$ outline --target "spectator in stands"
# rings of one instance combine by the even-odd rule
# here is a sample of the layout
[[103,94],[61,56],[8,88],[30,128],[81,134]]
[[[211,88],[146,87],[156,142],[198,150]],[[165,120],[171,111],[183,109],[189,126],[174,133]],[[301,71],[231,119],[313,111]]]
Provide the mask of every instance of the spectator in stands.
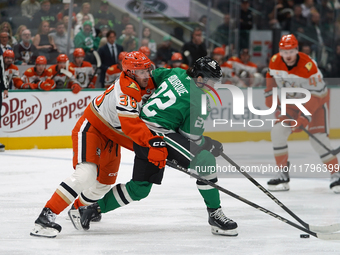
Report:
[[4,22],[1,23],[0,28],[0,32],[8,32],[9,34],[9,39],[8,44],[12,47],[19,42],[14,38],[16,37],[13,37],[13,33],[12,28],[9,22],[4,21]]
[[92,52],[95,50],[97,50],[99,43],[99,38],[95,38],[92,34],[92,22],[90,21],[85,21],[83,25],[83,30],[82,30],[78,33],[76,35],[74,39],[74,47],[77,48],[82,48],[86,53],[91,52]]
[[24,30],[28,28],[27,27],[26,25],[20,25],[17,29],[16,34],[13,36],[18,43],[21,41],[21,35]]
[[312,58],[312,59],[316,60],[315,55],[312,51],[310,44],[306,43],[304,43],[301,45],[301,49],[300,51],[306,54]]
[[105,26],[101,26],[100,31],[98,36],[100,39],[99,45],[98,48],[102,47],[103,46],[107,43],[107,34],[110,29],[108,28],[110,27],[103,25]]
[[190,66],[199,58],[207,55],[207,52],[205,43],[203,39],[202,29],[199,27],[197,27],[193,30],[191,40],[183,45],[182,50],[182,54],[184,59],[184,63]]
[[250,56],[248,47],[240,51],[240,57],[232,57],[228,59],[228,63],[231,64],[236,75],[236,76],[240,77],[247,86],[251,86],[252,85],[255,73],[257,73],[257,65],[254,63],[250,61]]
[[[142,33],[142,38],[144,39],[148,39],[148,45],[145,45],[146,46],[150,49],[151,53],[150,57],[154,59],[157,51],[157,45],[155,41],[151,38],[151,31],[149,27],[144,27]],[[140,45],[143,46],[145,46],[144,45]]]
[[26,17],[28,22],[31,22],[35,13],[39,11],[41,8],[40,4],[38,1],[34,0],[24,0],[21,4],[21,13],[23,17]]
[[101,15],[102,16],[98,18],[98,22],[96,23],[95,28],[97,36],[100,36],[101,28],[104,26],[108,27],[109,29],[113,29],[113,26],[110,26],[109,23],[109,19],[110,19],[109,15],[108,15],[104,13]]
[[84,15],[87,15],[89,18],[89,22],[90,20],[92,25],[94,28],[95,21],[93,16],[90,12],[91,10],[91,6],[89,2],[86,2],[82,4],[82,8],[80,12],[78,13],[77,13],[76,17],[77,21],[77,25],[82,25],[83,23],[83,19]]
[[8,32],[1,32],[0,35],[0,55],[1,55],[7,50],[12,50],[12,49],[11,45],[8,44],[9,40],[10,37]]
[[[76,25],[74,29],[74,35],[77,35],[81,30],[82,32],[84,24],[86,21],[90,21],[90,19],[88,15],[86,14],[83,16],[82,23],[81,25]],[[96,38],[96,32],[94,27],[92,25],[91,30],[91,32],[94,38],[95,36]]]
[[304,0],[304,2],[305,3],[301,4],[302,12],[302,16],[307,19],[309,19],[309,17],[311,14],[311,13],[316,11],[314,4],[314,1],[312,0]]
[[[65,28],[65,31],[67,31],[67,35],[69,30],[68,26],[69,16],[64,16],[62,20],[63,23]],[[70,36],[72,41],[74,41],[74,39],[75,33],[73,28],[71,26],[70,31],[71,29]]]
[[[290,31],[291,19],[294,14],[293,8],[294,4],[294,0],[279,0],[277,5],[273,7],[273,11],[267,16],[269,16],[272,27],[279,27],[283,30],[287,30]],[[276,13],[276,20],[275,17],[275,11]]]
[[317,44],[312,45],[312,50],[317,50],[318,47],[322,47],[324,44],[324,39],[323,37],[325,34],[320,25],[320,14],[317,12],[312,12],[311,15],[311,24],[306,28],[305,35],[309,37],[313,40],[319,43]]
[[98,53],[100,57],[102,62],[101,69],[100,83],[104,86],[105,75],[106,71],[109,67],[118,63],[117,59],[120,53],[124,50],[122,46],[117,44],[116,41],[116,33],[114,30],[110,30],[107,34],[107,44],[98,49]]
[[53,30],[57,21],[57,19],[53,11],[52,9],[51,11],[51,4],[49,0],[43,0],[41,3],[41,10],[40,10],[34,14],[33,19],[31,25],[31,27],[35,29],[36,28],[40,25],[42,21],[48,21],[49,23],[50,29]]
[[240,31],[239,35],[240,40],[239,41],[239,45],[241,49],[250,47],[249,46],[249,35],[250,31],[253,27],[253,15],[251,11],[250,9],[249,11],[250,4],[248,0],[243,0],[241,1],[240,20]]
[[231,38],[229,34],[230,32],[230,16],[229,14],[225,14],[224,16],[224,20],[223,24],[219,25],[215,31],[212,36],[213,40],[214,40],[218,43],[224,45],[228,45],[230,44],[228,43],[233,41],[233,32],[231,32]]
[[301,5],[295,5],[293,9],[294,9],[294,15],[291,20],[291,24],[290,29],[291,33],[296,34],[294,35],[298,36],[295,32],[304,33],[307,26],[307,20],[302,14],[302,9]]
[[184,40],[184,36],[183,38],[184,31],[182,27],[178,26],[176,27],[175,27],[172,34],[171,35],[177,39],[183,42]]
[[52,37],[49,34],[50,29],[49,22],[47,21],[42,21],[38,29],[38,33],[34,36],[33,41],[34,46],[37,48],[40,56],[45,56],[47,60],[47,63],[50,64],[55,63],[55,60],[58,55],[57,48]]
[[15,56],[13,51],[11,50],[6,50],[3,54],[4,66],[6,79],[8,83],[8,88],[11,89],[19,89],[23,85],[23,81],[20,78],[19,70],[17,66],[13,64],[14,62]]
[[115,80],[119,77],[123,69],[122,68],[122,62],[124,57],[127,52],[123,51],[118,55],[118,63],[111,66],[106,70],[104,86],[107,88],[112,85]]
[[183,63],[183,57],[181,53],[177,52],[176,52],[172,55],[171,59],[168,64],[165,65],[164,68],[170,68],[168,69],[175,68],[180,68],[186,70],[190,67],[188,65]]
[[[62,21],[64,16],[68,16],[69,12],[69,5],[71,4],[67,3],[64,3],[63,8],[57,15],[57,20],[58,22]],[[72,15],[72,27],[76,25],[77,23],[76,13],[73,10]]]
[[44,90],[48,91],[53,89],[56,87],[55,82],[50,78],[52,78],[52,74],[50,70],[46,69],[47,61],[45,57],[43,56],[38,56],[35,62],[35,66],[31,67],[26,70],[21,78],[24,83],[26,83],[20,88],[27,89],[37,89]]
[[56,26],[56,32],[51,33],[50,36],[53,39],[54,43],[56,46],[58,53],[62,53],[68,55],[68,54],[72,54],[74,50],[74,44],[72,40],[70,40],[70,52],[67,52],[67,47],[68,41],[67,34],[66,32],[64,23],[60,22],[58,22]]
[[122,35],[124,30],[126,26],[126,25],[130,24],[130,17],[129,13],[123,13],[121,17],[121,21],[116,24],[115,25],[115,30],[117,34],[118,39],[121,35]]
[[95,22],[96,25],[103,14],[104,15],[108,17],[108,26],[112,29],[114,28],[116,23],[114,14],[109,11],[109,6],[108,1],[104,0],[102,0],[101,3],[100,8],[97,13],[94,14]]
[[21,42],[14,46],[15,60],[15,64],[20,65],[32,65],[34,64],[36,59],[39,55],[37,48],[32,44],[31,39],[31,31],[28,29],[24,29],[21,35]]
[[157,50],[156,64],[159,66],[163,67],[164,66],[170,61],[172,56],[177,50],[172,47],[171,36],[167,35],[163,37],[163,41]]
[[[135,34],[134,26],[131,24],[127,24],[125,28],[124,33],[117,39],[116,43],[123,46],[124,50],[128,52],[133,51],[137,50],[138,44],[138,40],[135,36],[136,32]],[[129,51],[128,51],[127,46],[129,46]]]

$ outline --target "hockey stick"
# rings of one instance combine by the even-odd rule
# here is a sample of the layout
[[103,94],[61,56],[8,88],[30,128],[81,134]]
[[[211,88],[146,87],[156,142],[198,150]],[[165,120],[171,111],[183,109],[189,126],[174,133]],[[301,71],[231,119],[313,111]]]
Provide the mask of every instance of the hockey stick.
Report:
[[[336,148],[338,149],[332,150],[330,149],[324,144],[316,137],[311,133],[304,127],[303,126],[301,127],[300,128],[311,137],[321,146],[331,154],[335,156],[340,152],[340,147]],[[286,116],[290,118],[291,119],[295,119],[287,113],[286,112]],[[278,108],[280,109],[279,105]]]
[[330,233],[335,232],[340,230],[340,223],[338,223],[326,226],[314,226],[309,224],[305,222],[294,213],[281,202],[276,197],[260,184],[238,165],[225,154],[222,151],[221,156],[232,165],[240,172],[258,188],[262,191],[276,203],[285,211],[295,219],[303,226],[307,229],[311,231],[323,233]]
[[206,184],[211,186],[228,195],[249,205],[254,208],[259,210],[283,222],[292,226],[313,236],[320,239],[327,240],[340,240],[340,233],[317,233],[307,229],[279,215],[244,198],[208,180],[207,180],[200,176],[196,174],[191,172],[187,169],[180,166],[176,163],[172,161],[167,161],[167,165],[180,171],[185,173],[190,176]]
[[89,79],[89,82],[86,87],[88,87],[91,82],[92,82],[94,78],[97,73],[98,70],[101,66],[101,59],[97,51],[93,51],[93,54],[96,60],[96,64],[97,62],[96,67],[94,73],[91,79],[90,81]]

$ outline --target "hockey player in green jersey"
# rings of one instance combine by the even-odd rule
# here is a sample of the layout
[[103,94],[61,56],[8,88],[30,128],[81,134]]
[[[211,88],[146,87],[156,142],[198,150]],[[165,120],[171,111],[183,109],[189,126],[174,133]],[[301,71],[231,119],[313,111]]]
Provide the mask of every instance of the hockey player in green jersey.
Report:
[[[208,57],[202,57],[195,62],[194,66],[186,71],[180,68],[168,69],[161,68],[152,71],[151,75],[157,89],[143,107],[140,116],[152,133],[163,138],[152,142],[149,147],[143,147],[134,143],[135,158],[132,178],[128,183],[115,185],[100,201],[89,206],[81,207],[73,212],[70,218],[77,229],[89,230],[90,220],[101,213],[105,213],[130,203],[147,197],[153,184],[161,184],[165,167],[161,164],[157,165],[148,159],[149,148],[157,148],[161,151],[165,149],[168,154],[167,159],[187,168],[196,169],[195,166],[200,166],[198,174],[212,182],[217,183],[217,173],[210,171],[216,164],[216,159],[224,149],[221,143],[203,135],[204,130],[204,121],[208,114],[202,114],[201,100],[202,96],[206,96],[204,91],[209,90],[221,79],[221,69],[216,61]],[[225,216],[220,205],[219,190],[197,180],[197,187],[207,207],[209,223],[213,234],[232,236],[237,236],[237,223]]]

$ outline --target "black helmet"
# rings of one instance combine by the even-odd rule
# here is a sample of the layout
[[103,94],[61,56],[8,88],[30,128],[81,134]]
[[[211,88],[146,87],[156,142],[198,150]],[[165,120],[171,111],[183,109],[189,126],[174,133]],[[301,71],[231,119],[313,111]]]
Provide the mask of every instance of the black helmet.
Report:
[[193,75],[195,79],[199,76],[201,76],[206,79],[212,78],[215,79],[220,79],[222,76],[222,72],[218,62],[209,57],[202,57],[198,59],[197,59],[193,66]]

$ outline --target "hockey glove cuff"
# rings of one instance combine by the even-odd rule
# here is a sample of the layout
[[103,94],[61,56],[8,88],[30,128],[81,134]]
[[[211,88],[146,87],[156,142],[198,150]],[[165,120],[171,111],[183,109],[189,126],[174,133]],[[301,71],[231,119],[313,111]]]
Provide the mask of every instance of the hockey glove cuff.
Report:
[[220,155],[223,151],[223,146],[219,141],[211,139],[210,137],[206,136],[204,136],[204,139],[205,141],[202,147],[203,147],[204,150],[208,150],[210,152],[216,157],[220,156]]
[[166,149],[166,144],[163,140],[161,136],[155,136],[149,140],[149,147],[148,160],[152,163],[157,166],[161,169],[165,167],[168,154],[167,147]]
[[79,93],[81,90],[81,86],[76,83],[72,85],[71,88],[72,92],[75,94]]

